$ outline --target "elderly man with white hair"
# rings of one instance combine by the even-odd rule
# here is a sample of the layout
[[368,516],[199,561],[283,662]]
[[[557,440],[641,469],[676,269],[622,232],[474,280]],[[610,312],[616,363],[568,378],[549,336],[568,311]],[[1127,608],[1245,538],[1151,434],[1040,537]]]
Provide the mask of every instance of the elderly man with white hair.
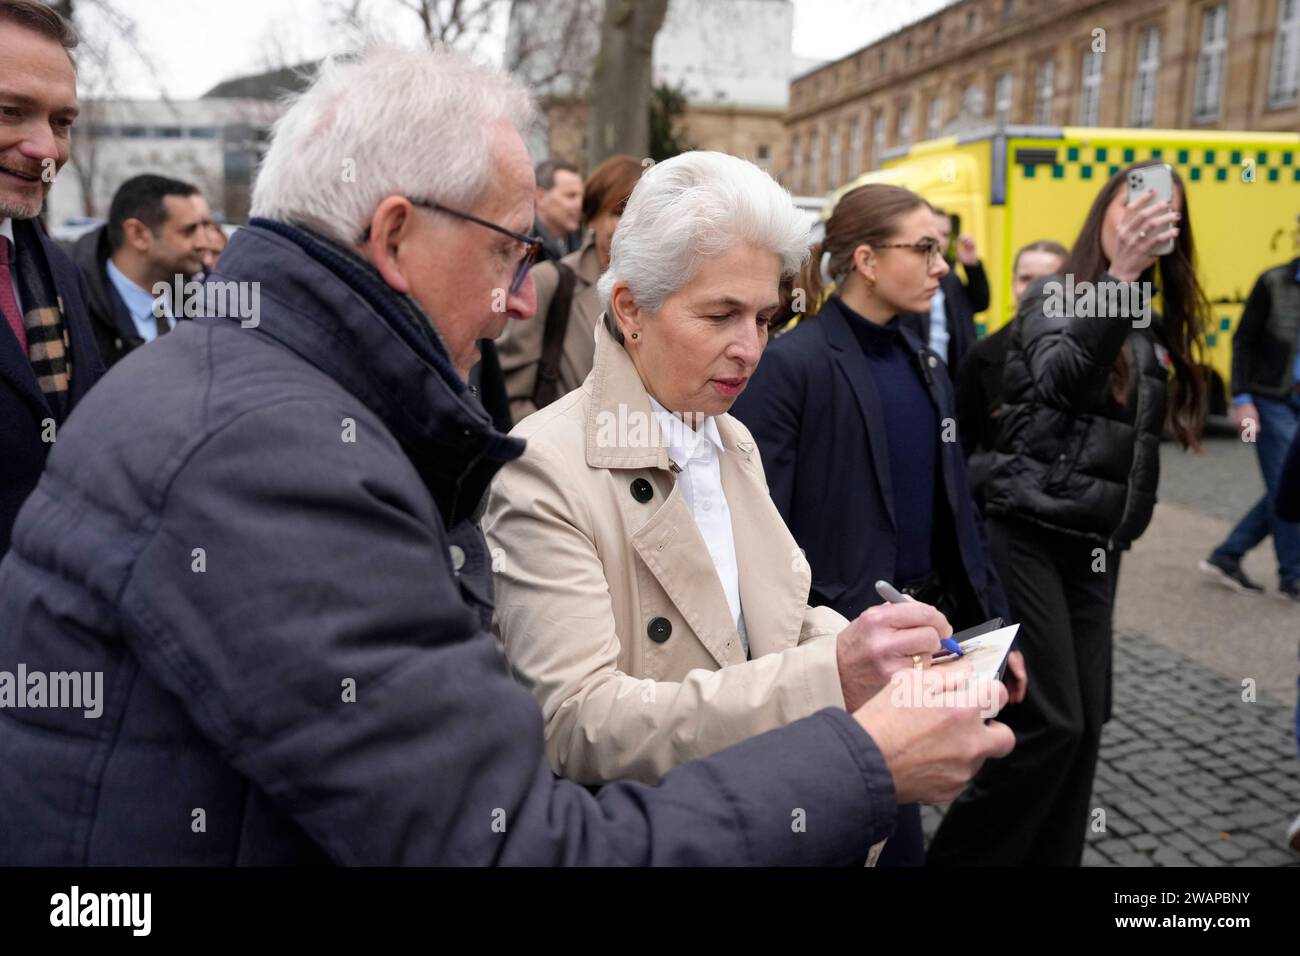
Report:
[[[492,562],[476,519],[489,479],[523,444],[497,432],[465,383],[479,340],[532,313],[533,175],[519,132],[530,120],[529,98],[511,79],[452,54],[374,50],[349,63],[331,63],[278,123],[254,193],[254,219],[230,241],[213,279],[260,289],[257,316],[201,316],[115,366],[61,431],[44,477],[17,520],[12,553],[0,567],[0,669],[102,673],[99,715],[59,706],[0,711],[0,762],[21,785],[0,789],[0,864],[450,864],[838,863],[852,860],[891,826],[895,803],[958,792],[983,756],[1010,749],[1006,728],[986,728],[976,706],[904,709],[880,694],[853,713],[830,709],[668,774],[657,787],[619,782],[595,795],[550,773],[536,703],[510,677],[490,632]],[[807,814],[806,833],[790,827],[794,807]]]

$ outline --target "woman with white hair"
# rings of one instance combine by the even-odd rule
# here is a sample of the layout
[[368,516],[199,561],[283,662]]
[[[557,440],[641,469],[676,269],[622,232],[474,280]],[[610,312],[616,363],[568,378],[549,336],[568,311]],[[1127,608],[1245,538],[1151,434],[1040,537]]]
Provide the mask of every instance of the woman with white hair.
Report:
[[654,166],[639,180],[613,237],[609,267],[598,284],[606,312],[596,328],[595,364],[582,386],[521,422],[511,434],[527,439],[527,451],[497,474],[484,521],[496,571],[496,630],[511,666],[543,708],[547,752],[557,773],[589,785],[627,777],[651,783],[680,763],[829,707],[853,709],[887,684],[894,671],[926,663],[950,629],[940,613],[920,603],[873,609],[851,624],[829,608],[807,606],[811,572],[768,495],[758,449],[746,428],[727,413],[760,361],[782,276],[796,271],[807,251],[807,228],[787,193],[752,163],[715,152],[690,152]]

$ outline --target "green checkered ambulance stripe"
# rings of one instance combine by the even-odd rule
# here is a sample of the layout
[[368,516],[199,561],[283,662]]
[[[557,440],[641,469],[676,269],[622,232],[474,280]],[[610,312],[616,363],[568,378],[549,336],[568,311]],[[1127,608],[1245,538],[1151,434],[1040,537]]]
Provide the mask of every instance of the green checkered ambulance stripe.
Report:
[[1218,316],[1212,319],[1206,333],[1206,343],[1208,347],[1212,348],[1216,345],[1221,333],[1228,333],[1232,325],[1231,318],[1227,316]]
[[1254,150],[1195,147],[1090,147],[1070,146],[1058,150],[1056,164],[1021,164],[1024,178],[1031,179],[1039,177],[1065,179],[1067,167],[1077,170],[1077,178],[1081,180],[1105,180],[1129,164],[1149,158],[1162,159],[1174,166],[1183,177],[1192,182],[1223,182],[1239,180],[1248,159],[1253,161],[1255,182],[1300,182],[1300,152],[1293,149]]

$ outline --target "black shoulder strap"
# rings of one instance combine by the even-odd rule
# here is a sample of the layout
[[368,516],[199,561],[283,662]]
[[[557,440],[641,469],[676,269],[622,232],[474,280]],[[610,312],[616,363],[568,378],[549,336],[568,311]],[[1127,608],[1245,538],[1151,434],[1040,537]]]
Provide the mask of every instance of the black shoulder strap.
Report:
[[543,336],[542,351],[532,398],[536,408],[541,409],[555,400],[558,396],[559,367],[572,304],[576,278],[574,271],[564,263],[556,262],[558,282],[546,315]]

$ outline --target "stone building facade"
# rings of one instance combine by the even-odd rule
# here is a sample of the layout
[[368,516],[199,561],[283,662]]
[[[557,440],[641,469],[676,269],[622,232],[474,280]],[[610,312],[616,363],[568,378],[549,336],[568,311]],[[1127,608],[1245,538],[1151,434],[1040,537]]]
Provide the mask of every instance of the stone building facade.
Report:
[[1037,125],[1300,131],[1300,0],[961,0],[853,53],[797,77],[791,84],[784,149],[775,167],[790,190],[802,194],[820,195],[877,166],[889,150],[992,123]]

